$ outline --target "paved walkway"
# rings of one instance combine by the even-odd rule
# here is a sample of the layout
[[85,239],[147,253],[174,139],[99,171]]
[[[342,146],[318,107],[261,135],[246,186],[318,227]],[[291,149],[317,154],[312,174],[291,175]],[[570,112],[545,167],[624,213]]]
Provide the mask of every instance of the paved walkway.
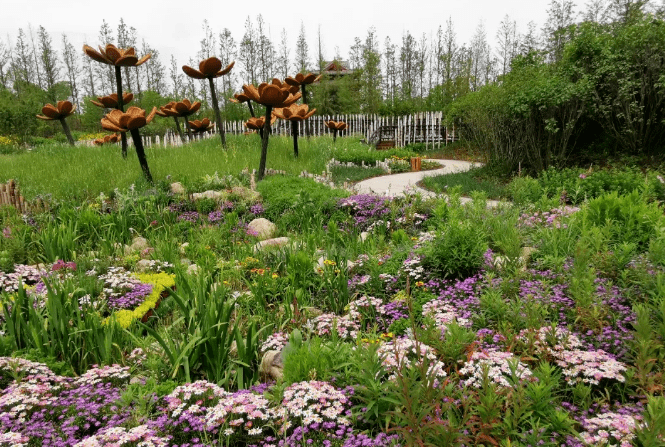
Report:
[[[353,185],[353,190],[360,194],[368,194],[372,193],[391,197],[402,196],[409,194],[419,194],[423,197],[430,198],[442,196],[417,186],[417,183],[426,177],[466,171],[481,164],[464,161],[454,160],[448,160],[428,159],[428,161],[434,161],[441,164],[442,168],[433,170],[385,175],[364,180]],[[492,200],[488,200],[488,206],[497,206],[500,201]],[[472,199],[463,197],[461,199],[464,204]]]

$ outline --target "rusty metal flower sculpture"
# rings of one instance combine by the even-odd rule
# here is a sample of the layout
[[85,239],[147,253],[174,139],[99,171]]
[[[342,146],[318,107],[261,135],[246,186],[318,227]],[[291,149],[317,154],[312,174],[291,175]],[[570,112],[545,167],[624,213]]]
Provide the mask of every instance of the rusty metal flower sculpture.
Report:
[[[311,73],[305,74],[299,73],[294,77],[288,77],[285,79],[285,83],[295,87],[301,89],[302,93],[302,98],[303,104],[308,104],[308,99],[307,95],[306,86],[320,80],[321,76],[317,76]],[[311,130],[307,125],[305,129],[308,137],[311,135]]]
[[181,141],[184,144],[186,141],[182,131],[178,119],[179,115],[175,108],[176,101],[171,101],[165,105],[160,107],[156,112],[157,115],[164,117],[173,117],[175,124],[176,130]]
[[36,115],[38,119],[47,120],[59,120],[70,145],[74,146],[75,144],[68,125],[65,118],[73,114],[76,107],[69,101],[58,101],[56,105],[46,104],[42,109],[43,115]]
[[347,123],[340,121],[341,122],[336,122],[332,120],[330,120],[325,122],[326,127],[327,127],[332,130],[333,130],[333,142],[337,141],[336,140],[337,134],[338,131],[342,131],[347,129]]
[[[116,92],[107,96],[101,97],[97,97],[98,101],[89,101],[94,105],[101,108],[111,108],[118,109],[118,96]],[[123,105],[125,105],[132,101],[135,96],[131,93],[124,92],[122,96],[122,101]]]
[[104,144],[111,143],[117,143],[120,139],[120,135],[115,133],[114,134],[106,135],[104,137],[96,139],[92,142],[96,145],[100,146]]
[[157,109],[153,108],[150,114],[146,118],[146,111],[137,107],[129,107],[126,113],[116,109],[110,112],[101,120],[102,128],[114,132],[130,132],[134,143],[139,162],[146,180],[152,184],[153,180],[149,170],[141,137],[138,129],[150,123],[156,114]]
[[189,76],[196,79],[208,79],[213,103],[218,131],[219,132],[223,148],[227,148],[224,129],[222,123],[215,87],[213,79],[229,73],[236,62],[231,62],[226,68],[222,69],[222,61],[215,57],[211,57],[200,62],[199,66],[199,70],[186,66],[182,67],[183,71]]
[[193,132],[198,133],[203,133],[212,129],[212,124],[208,118],[203,118],[205,119],[199,120],[189,121],[189,124],[192,129]]
[[[84,53],[94,60],[104,64],[110,65],[115,67],[117,110],[123,111],[124,98],[122,92],[121,67],[137,67],[143,64],[150,59],[151,54],[148,54],[139,59],[133,47],[125,48],[127,49],[118,48],[111,44],[107,44],[104,48],[100,46],[98,51],[87,45],[82,46]],[[127,155],[127,143],[126,136],[123,132],[121,135],[122,143],[122,155],[125,159]]]
[[[248,121],[244,123],[245,127],[252,130],[256,130],[260,132],[262,131],[265,124],[265,117],[251,117]],[[271,117],[271,125],[275,123],[275,122],[278,117],[273,113]]]
[[250,113],[251,117],[255,117],[254,111],[249,97],[243,93],[237,93],[236,95],[235,93],[233,98],[229,98],[230,101],[237,104],[247,103]]
[[282,82],[274,78],[271,84],[264,83],[260,84],[258,88],[253,85],[243,85],[244,94],[251,100],[265,106],[266,110],[264,128],[262,132],[262,148],[258,176],[259,181],[264,177],[267,155],[268,141],[270,130],[270,122],[268,118],[272,116],[272,112],[273,108],[282,108],[287,107],[296,102],[301,96],[300,92],[292,94],[288,86],[283,86]]
[[312,116],[316,111],[316,109],[309,110],[309,106],[306,104],[299,105],[297,104],[293,104],[286,108],[275,109],[274,114],[280,118],[291,122],[292,132],[294,143],[294,153],[295,157],[299,157],[298,146],[299,123],[304,121]]

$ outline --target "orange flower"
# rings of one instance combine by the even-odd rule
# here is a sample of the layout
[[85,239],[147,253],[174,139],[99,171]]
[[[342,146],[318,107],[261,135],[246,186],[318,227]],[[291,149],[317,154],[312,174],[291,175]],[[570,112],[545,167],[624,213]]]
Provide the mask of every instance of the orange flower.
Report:
[[348,126],[345,122],[336,122],[332,120],[325,122],[325,124],[329,129],[334,130],[341,131],[346,130]]
[[[273,83],[269,84],[265,83],[260,84],[258,88],[253,85],[243,85],[243,91],[248,98],[257,103],[267,106],[278,108],[288,107],[290,105],[296,102],[301,96],[299,92],[294,95],[290,92],[289,88],[281,86],[281,82],[279,80],[273,80]],[[277,81],[280,85],[276,85],[275,81]]]
[[131,66],[138,67],[147,61],[151,56],[151,54],[147,54],[140,59],[136,56],[134,47],[130,47],[126,49],[118,48],[111,44],[107,44],[105,48],[99,47],[99,52],[87,45],[82,46],[86,55],[95,60],[102,63],[115,66]]
[[101,138],[96,139],[94,140],[94,144],[100,146],[107,143],[117,143],[121,137],[117,134],[110,134],[112,135],[107,135]]
[[75,107],[70,101],[58,101],[56,106],[49,103],[42,108],[42,112],[44,116],[40,115],[36,115],[38,119],[47,120],[58,120],[62,118],[66,118],[74,113]]
[[293,86],[299,86],[305,84],[311,84],[320,80],[321,76],[317,76],[311,73],[304,75],[302,73],[298,73],[295,77],[287,77],[285,80],[286,83]]
[[131,107],[125,112],[118,110],[113,110],[109,113],[101,120],[102,127],[103,129],[115,132],[128,132],[142,127],[151,122],[155,115],[157,109],[154,107],[148,117],[145,116],[145,110],[137,107]]
[[[98,102],[91,100],[90,102],[94,105],[103,108],[118,108],[118,96],[116,92],[107,96],[102,97],[98,97]],[[133,93],[123,93],[122,97],[123,101],[123,105],[126,105],[133,100]]]
[[172,117],[170,116],[178,117],[178,113],[174,110],[175,101],[172,101],[163,106],[160,106],[158,110],[156,112],[157,115],[163,117]]
[[202,133],[212,129],[212,125],[209,119],[207,118],[202,119],[204,120],[199,120],[189,121],[189,124],[194,132],[200,132]]
[[274,114],[279,118],[291,121],[303,121],[307,119],[313,115],[316,111],[316,109],[309,110],[309,106],[306,104],[299,105],[297,104],[293,104],[288,107],[277,109],[274,110]]
[[221,60],[215,57],[211,57],[200,62],[199,66],[199,70],[194,69],[186,65],[182,67],[183,71],[189,76],[196,79],[203,79],[216,78],[229,73],[234,66],[235,62],[230,63],[227,67],[222,70],[222,64]]

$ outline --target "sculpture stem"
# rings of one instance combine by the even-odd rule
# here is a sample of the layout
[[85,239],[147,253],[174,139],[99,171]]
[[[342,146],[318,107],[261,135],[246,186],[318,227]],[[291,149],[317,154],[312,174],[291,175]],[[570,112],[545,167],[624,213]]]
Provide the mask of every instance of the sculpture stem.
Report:
[[261,156],[258,175],[258,180],[262,180],[264,176],[265,172],[266,163],[270,129],[270,120],[272,112],[272,106],[267,105],[266,108],[265,123],[264,123],[262,139],[262,145]]
[[[123,104],[121,74],[121,66],[115,66],[116,87],[117,99],[117,109],[123,112]],[[127,157],[127,140],[126,133],[122,132],[121,134],[122,148],[122,157],[126,159]]]
[[[307,99],[306,84],[301,84],[303,103],[304,104],[308,104]],[[311,133],[311,130],[305,121],[304,126],[305,133],[307,137],[308,138],[309,138]]]
[[220,136],[222,145],[224,149],[228,149],[227,148],[224,129],[222,125],[222,121],[217,99],[213,78],[208,78],[209,80],[212,100],[216,118],[217,124],[218,132]]
[[178,117],[175,116],[173,117],[175,122],[176,130],[180,138],[182,143],[184,144],[186,141],[184,137],[183,133],[178,120]]
[[294,155],[297,159],[299,155],[298,146],[298,140],[299,126],[297,121],[291,121],[292,132],[293,136],[294,144]]
[[71,146],[75,146],[75,143],[65,118],[61,117],[59,120],[63,128],[63,130],[67,138],[69,143]]
[[338,132],[337,129],[333,129],[333,143],[337,142],[336,141],[337,133]]
[[138,159],[145,178],[151,185],[154,183],[148,166],[146,157],[141,137],[138,129],[132,129],[130,131],[135,147]]
[[193,137],[191,129],[191,127],[188,120],[188,116],[185,116],[184,119],[186,128],[188,135],[188,139],[189,141],[193,141]]

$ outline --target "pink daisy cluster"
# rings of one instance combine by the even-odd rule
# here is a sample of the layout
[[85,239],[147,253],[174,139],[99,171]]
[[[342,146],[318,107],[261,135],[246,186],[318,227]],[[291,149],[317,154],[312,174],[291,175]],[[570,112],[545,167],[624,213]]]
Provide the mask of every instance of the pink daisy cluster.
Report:
[[446,378],[445,366],[443,362],[438,361],[435,351],[429,346],[422,343],[417,343],[413,340],[409,338],[398,338],[394,340],[386,342],[380,345],[377,351],[378,356],[387,372],[391,374],[388,378],[391,380],[397,377],[397,372],[403,368],[412,368],[414,365],[421,366],[425,361],[428,366],[427,375],[435,380]]
[[509,379],[513,378],[523,381],[534,379],[530,369],[510,352],[506,352],[494,350],[478,351],[473,353],[469,361],[467,361],[459,371],[460,376],[467,377],[461,381],[466,386],[471,386],[477,388],[482,388],[484,375],[487,374],[487,378],[491,381],[502,387],[512,387]]
[[149,447],[168,447],[168,438],[157,436],[154,430],[150,429],[146,425],[142,425],[129,429],[118,427],[114,427],[86,439],[74,445],[74,447],[130,447],[134,446]]
[[345,426],[351,425],[348,417],[350,400],[344,391],[338,389],[326,382],[318,381],[304,381],[290,385],[284,392],[281,411],[286,420],[284,426],[285,431],[297,420],[303,426],[308,426],[315,423],[319,424],[330,422]]
[[627,414],[623,414],[612,412],[606,412],[593,417],[585,419],[582,423],[585,431],[580,433],[581,439],[589,445],[605,446],[632,447],[635,436],[634,432],[638,425],[638,419],[634,416]]

